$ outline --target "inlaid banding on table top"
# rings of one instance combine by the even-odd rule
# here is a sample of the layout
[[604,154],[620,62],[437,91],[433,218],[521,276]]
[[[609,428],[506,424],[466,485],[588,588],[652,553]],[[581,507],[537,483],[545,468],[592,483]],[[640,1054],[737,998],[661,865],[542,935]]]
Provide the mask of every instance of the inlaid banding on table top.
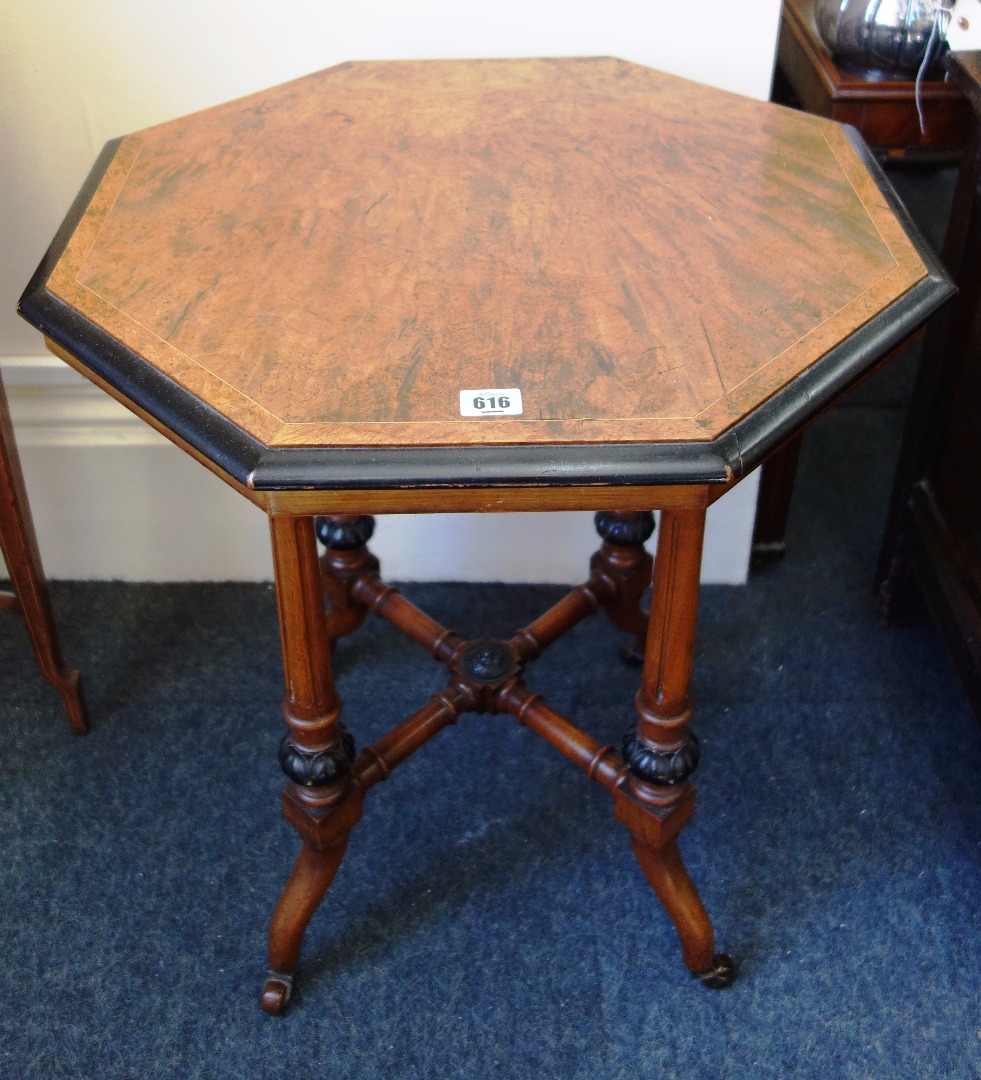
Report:
[[[712,441],[927,277],[925,265],[847,137],[836,125],[615,60],[352,63],[124,138],[47,282],[50,292],[156,369],[268,447]],[[525,404],[523,417],[469,420],[459,416],[460,389],[519,386]]]

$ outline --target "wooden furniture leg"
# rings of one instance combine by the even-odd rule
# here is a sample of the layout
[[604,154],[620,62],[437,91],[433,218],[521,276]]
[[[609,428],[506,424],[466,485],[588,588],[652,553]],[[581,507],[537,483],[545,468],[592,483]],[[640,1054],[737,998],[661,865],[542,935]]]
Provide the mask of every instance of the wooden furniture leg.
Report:
[[284,1011],[292,993],[294,972],[299,963],[301,942],[304,931],[326,892],[343,858],[347,844],[347,836],[332,847],[322,850],[304,842],[271,921],[269,939],[270,965],[263,991],[262,1006],[265,1011],[278,1016]]
[[761,466],[760,483],[752,544],[752,566],[757,569],[783,557],[786,552],[786,532],[803,437],[799,433],[773,453]]
[[0,544],[15,596],[2,606],[18,608],[24,618],[33,650],[42,674],[61,694],[72,731],[78,735],[88,731],[87,711],[79,672],[67,667],[62,657],[49,596],[13,433],[5,392],[0,381]]
[[320,566],[323,592],[329,603],[327,614],[327,632],[332,652],[338,639],[352,633],[360,626],[369,609],[352,594],[353,584],[366,573],[379,574],[379,562],[368,550],[366,546],[374,531],[375,521],[371,516],[334,515],[315,518],[315,532],[326,550],[320,558]]
[[684,962],[693,974],[715,989],[729,986],[736,973],[731,957],[715,953],[713,928],[681,859],[675,838],[694,812],[694,786],[689,779],[698,763],[698,742],[687,727],[692,713],[689,688],[693,659],[701,557],[705,516],[705,509],[663,510],[654,569],[653,594],[641,687],[636,700],[638,722],[626,735],[622,754],[630,771],[626,782],[617,789],[616,814],[630,832],[634,852],[648,880],[667,911],[680,936]]
[[283,790],[284,814],[303,839],[303,846],[271,921],[269,945],[269,967],[262,997],[263,1010],[280,1015],[288,1004],[304,931],[342,860],[350,830],[360,817],[363,791],[351,782],[350,770],[354,755],[353,739],[339,721],[340,701],[334,689],[330,650],[313,518],[272,515],[270,522],[286,689],[282,713],[289,729],[281,744],[278,758],[288,781]]
[[612,623],[632,636],[632,640],[622,647],[621,656],[628,664],[640,666],[643,662],[648,626],[648,615],[641,606],[641,600],[651,580],[652,560],[644,545],[654,532],[654,515],[650,512],[609,511],[596,513],[594,520],[596,529],[604,542],[600,549],[591,559],[590,570],[611,576],[617,585],[611,590],[613,599],[603,602],[604,611]]

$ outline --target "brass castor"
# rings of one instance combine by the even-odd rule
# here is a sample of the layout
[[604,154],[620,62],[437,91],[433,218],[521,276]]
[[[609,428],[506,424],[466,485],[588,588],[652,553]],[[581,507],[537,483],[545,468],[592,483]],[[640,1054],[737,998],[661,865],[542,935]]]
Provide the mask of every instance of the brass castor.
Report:
[[262,1010],[271,1015],[283,1015],[287,1008],[293,991],[293,976],[270,969],[267,974],[261,1001]]
[[726,954],[716,954],[713,958],[713,967],[707,971],[693,973],[706,987],[713,989],[725,989],[732,985],[737,975],[737,966],[732,957]]

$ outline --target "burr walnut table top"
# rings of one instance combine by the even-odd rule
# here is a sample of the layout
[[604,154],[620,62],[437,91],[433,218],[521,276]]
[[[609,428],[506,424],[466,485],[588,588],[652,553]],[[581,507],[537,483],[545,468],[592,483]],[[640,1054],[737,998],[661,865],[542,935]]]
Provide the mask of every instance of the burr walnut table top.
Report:
[[[517,484],[726,483],[737,477],[913,331],[950,288],[856,137],[836,124],[610,59],[382,62],[345,64],[109,143],[20,305],[61,355],[239,482],[258,489]],[[521,415],[461,416],[461,391],[521,390]]]

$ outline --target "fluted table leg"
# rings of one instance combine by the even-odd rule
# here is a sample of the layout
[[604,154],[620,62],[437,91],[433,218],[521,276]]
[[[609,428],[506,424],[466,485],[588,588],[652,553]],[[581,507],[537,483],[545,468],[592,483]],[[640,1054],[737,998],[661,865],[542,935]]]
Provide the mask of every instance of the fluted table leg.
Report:
[[288,780],[283,793],[285,814],[303,839],[303,846],[274,915],[270,930],[270,962],[261,1004],[268,1013],[282,1013],[288,1004],[304,932],[340,864],[352,826],[360,818],[361,791],[351,783],[350,769],[354,756],[354,741],[339,721],[340,701],[335,693],[313,518],[273,515],[270,521],[286,688],[283,715],[289,729],[280,746],[279,760]]
[[617,817],[627,826],[638,861],[680,935],[685,965],[711,987],[729,986],[736,969],[730,957],[715,954],[713,928],[677,849],[677,835],[694,813],[694,786],[690,779],[698,762],[698,742],[687,726],[693,712],[689,689],[693,661],[705,509],[663,510],[661,517],[641,688],[636,699],[638,721],[625,737],[623,755],[630,771],[616,804]]

